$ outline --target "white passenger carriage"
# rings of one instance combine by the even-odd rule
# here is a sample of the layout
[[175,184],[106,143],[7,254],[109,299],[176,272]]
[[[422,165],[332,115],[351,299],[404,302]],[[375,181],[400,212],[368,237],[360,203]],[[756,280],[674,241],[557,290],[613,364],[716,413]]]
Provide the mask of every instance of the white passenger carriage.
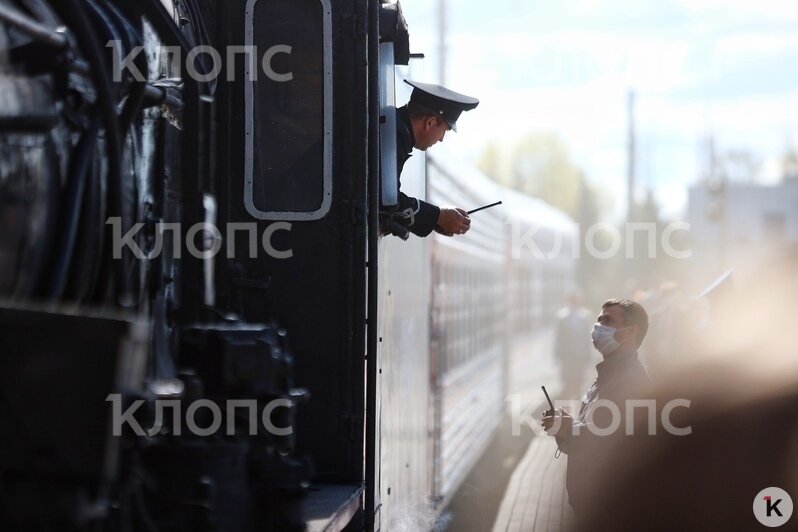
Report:
[[427,154],[416,152],[406,164],[401,179],[403,192],[439,205],[453,205],[471,209],[502,199],[503,205],[473,214],[471,229],[465,236],[447,237],[434,233],[424,240],[413,236],[407,241],[388,236],[380,240],[380,335],[378,399],[380,463],[378,512],[381,528],[389,530],[403,526],[426,526],[446,506],[489,444],[508,410],[507,396],[527,386],[542,374],[550,375],[552,367],[547,341],[556,311],[574,277],[575,224],[565,214],[547,204],[496,184],[470,165],[448,153],[445,147],[436,146]]

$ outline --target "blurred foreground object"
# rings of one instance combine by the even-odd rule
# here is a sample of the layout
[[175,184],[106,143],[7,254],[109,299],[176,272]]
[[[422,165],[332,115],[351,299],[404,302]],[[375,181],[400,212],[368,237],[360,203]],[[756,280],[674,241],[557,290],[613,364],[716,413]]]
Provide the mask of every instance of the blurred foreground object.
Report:
[[[712,307],[710,322],[689,355],[674,365],[651,397],[657,400],[658,411],[672,399],[689,399],[690,407],[673,409],[670,419],[673,426],[692,429],[685,437],[669,434],[659,422],[656,437],[641,432],[619,442],[613,455],[623,458],[623,470],[598,471],[590,483],[591,504],[577,530],[750,530],[759,526],[752,511],[753,500],[763,488],[779,487],[795,498],[798,494],[798,363],[794,338],[794,306],[798,298],[798,285],[794,275],[798,261],[794,253],[773,262]],[[635,427],[646,427],[646,408],[638,409]],[[782,529],[796,530],[795,516]]]

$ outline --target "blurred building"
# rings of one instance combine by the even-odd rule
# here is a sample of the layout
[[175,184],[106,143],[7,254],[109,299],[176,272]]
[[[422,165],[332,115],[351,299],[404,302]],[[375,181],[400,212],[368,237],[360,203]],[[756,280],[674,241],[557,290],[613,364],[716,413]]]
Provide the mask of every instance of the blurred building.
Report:
[[718,180],[705,182],[690,188],[688,203],[693,268],[692,281],[700,286],[727,269],[733,269],[736,276],[749,276],[767,261],[791,248],[798,248],[798,179],[786,179],[780,184],[771,186],[730,182]]

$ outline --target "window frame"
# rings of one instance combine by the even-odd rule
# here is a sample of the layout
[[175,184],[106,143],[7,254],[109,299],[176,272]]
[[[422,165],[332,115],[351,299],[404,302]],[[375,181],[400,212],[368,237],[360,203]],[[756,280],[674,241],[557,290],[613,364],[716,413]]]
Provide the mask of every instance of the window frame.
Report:
[[[260,220],[309,221],[322,219],[331,209],[332,197],[333,110],[332,43],[332,17],[330,0],[319,0],[322,6],[322,19],[323,91],[323,178],[322,203],[316,211],[264,211],[257,208],[254,202],[254,147],[255,139],[254,110],[255,80],[247,73],[245,79],[245,91],[244,112],[245,116],[244,193],[245,208],[250,215]],[[250,50],[254,43],[254,20],[255,6],[261,0],[247,0],[245,11],[245,44]],[[260,61],[256,60],[255,68],[260,68]]]

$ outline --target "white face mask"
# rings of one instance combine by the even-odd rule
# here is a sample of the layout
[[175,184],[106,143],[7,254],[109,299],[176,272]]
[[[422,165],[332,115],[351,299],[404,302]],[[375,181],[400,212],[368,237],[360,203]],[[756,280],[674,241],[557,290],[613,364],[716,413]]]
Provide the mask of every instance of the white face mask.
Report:
[[596,323],[592,329],[591,336],[594,347],[603,354],[607,355],[617,350],[621,346],[614,336],[616,331],[622,330]]

